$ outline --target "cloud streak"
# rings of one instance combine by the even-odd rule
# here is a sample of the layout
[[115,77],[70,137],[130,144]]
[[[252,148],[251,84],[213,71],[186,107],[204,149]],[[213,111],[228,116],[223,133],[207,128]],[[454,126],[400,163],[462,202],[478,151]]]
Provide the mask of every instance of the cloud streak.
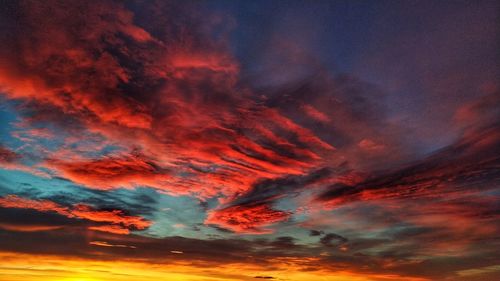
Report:
[[87,220],[95,222],[111,223],[111,225],[92,226],[90,229],[121,234],[128,234],[130,230],[142,230],[148,227],[153,223],[141,217],[125,215],[123,211],[119,210],[97,210],[85,204],[78,204],[72,207],[63,206],[51,201],[45,200],[34,200],[22,198],[12,195],[0,198],[0,206],[4,208],[11,208],[30,209],[42,212],[53,212],[69,218],[74,218]]

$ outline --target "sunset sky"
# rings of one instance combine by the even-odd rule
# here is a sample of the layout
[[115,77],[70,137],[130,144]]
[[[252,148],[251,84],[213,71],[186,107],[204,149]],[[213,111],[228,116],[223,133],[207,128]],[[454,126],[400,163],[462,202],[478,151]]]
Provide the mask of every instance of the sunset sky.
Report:
[[82,1],[0,1],[0,281],[106,281],[169,280],[204,281],[269,280],[308,281],[498,281],[500,275],[500,1],[488,1],[320,1],[232,1]]

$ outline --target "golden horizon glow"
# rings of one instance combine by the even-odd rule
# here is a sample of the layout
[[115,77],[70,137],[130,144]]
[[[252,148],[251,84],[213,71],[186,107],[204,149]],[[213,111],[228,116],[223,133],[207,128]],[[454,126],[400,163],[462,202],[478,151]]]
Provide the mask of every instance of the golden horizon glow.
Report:
[[335,272],[322,270],[308,272],[300,271],[300,267],[289,264],[283,269],[277,264],[274,270],[266,270],[263,266],[243,264],[232,264],[212,266],[208,265],[204,267],[199,265],[177,262],[169,264],[154,264],[138,261],[113,261],[84,259],[80,258],[39,255],[21,254],[4,252],[0,254],[0,258],[9,266],[0,266],[0,276],[6,281],[115,281],[121,280],[128,281],[148,279],[162,281],[210,281],[223,280],[227,281],[248,280],[257,280],[255,276],[271,276],[276,280],[302,281],[307,280],[330,281],[389,281],[393,280],[424,281],[428,279],[379,274],[359,273],[348,271],[339,271]]

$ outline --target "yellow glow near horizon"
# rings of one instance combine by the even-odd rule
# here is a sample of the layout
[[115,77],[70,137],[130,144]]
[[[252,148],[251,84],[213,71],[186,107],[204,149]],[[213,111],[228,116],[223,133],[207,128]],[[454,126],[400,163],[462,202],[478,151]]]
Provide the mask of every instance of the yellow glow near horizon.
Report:
[[397,280],[418,281],[424,281],[424,279],[390,275],[370,274],[364,274],[346,271],[336,272],[320,271],[301,271],[299,267],[285,263],[280,266],[276,265],[277,269],[270,270],[254,265],[243,264],[209,265],[204,266],[182,263],[165,264],[125,261],[102,261],[63,257],[7,253],[0,253],[0,275],[3,281],[108,281],[133,281],[149,279],[157,281],[238,281],[249,280],[256,281],[255,276],[272,276],[278,280],[300,281],[307,280],[330,281],[393,281]]
[[94,278],[64,278],[66,279],[57,280],[60,281],[102,281]]

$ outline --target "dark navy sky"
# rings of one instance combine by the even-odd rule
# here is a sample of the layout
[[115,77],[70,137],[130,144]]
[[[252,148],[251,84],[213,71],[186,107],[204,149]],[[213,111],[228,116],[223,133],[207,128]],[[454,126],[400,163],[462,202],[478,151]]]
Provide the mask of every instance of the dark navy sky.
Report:
[[[499,59],[498,31],[495,25],[498,21],[498,4],[493,1],[413,1],[409,2],[389,1],[314,1],[314,6],[306,1],[215,1],[208,4],[209,8],[234,17],[235,23],[231,35],[234,52],[243,67],[243,73],[251,76],[257,74],[257,83],[269,83],[269,76],[280,76],[278,83],[297,79],[321,66],[335,74],[346,73],[364,81],[372,83],[384,92],[386,110],[396,122],[404,123],[410,130],[411,138],[420,139],[418,145],[424,151],[431,151],[447,144],[456,137],[457,132],[451,125],[455,111],[463,103],[485,94],[482,90],[486,84],[500,76],[496,63]],[[307,59],[293,62],[288,59],[290,51],[287,47],[301,53]],[[276,64],[286,65],[286,71],[276,69]]]

